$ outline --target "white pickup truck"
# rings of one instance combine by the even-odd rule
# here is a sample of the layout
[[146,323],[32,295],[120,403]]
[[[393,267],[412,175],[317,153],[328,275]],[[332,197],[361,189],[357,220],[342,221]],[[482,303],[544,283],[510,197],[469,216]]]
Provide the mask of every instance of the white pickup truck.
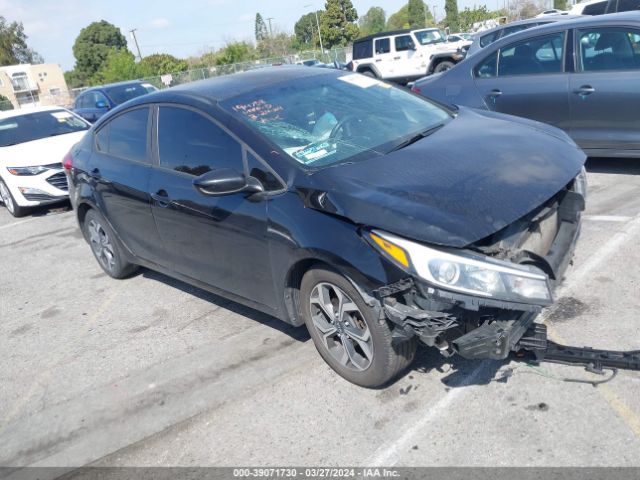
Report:
[[393,31],[379,33],[358,39],[353,43],[352,71],[381,79],[404,83],[435,73],[447,70],[464,58],[464,53],[460,50],[459,45],[447,42],[446,37],[439,29],[432,28],[425,29]]

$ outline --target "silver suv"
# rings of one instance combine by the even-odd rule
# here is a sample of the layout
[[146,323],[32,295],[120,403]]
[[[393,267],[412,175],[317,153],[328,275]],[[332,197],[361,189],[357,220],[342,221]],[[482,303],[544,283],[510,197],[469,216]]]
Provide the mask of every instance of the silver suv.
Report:
[[436,28],[413,30],[404,30],[380,33],[361,38],[355,41],[353,47],[352,70],[370,76],[382,79],[396,81],[402,83],[417,79],[429,74],[441,72],[447,70],[463,59],[464,55],[456,44],[448,43],[445,34]]

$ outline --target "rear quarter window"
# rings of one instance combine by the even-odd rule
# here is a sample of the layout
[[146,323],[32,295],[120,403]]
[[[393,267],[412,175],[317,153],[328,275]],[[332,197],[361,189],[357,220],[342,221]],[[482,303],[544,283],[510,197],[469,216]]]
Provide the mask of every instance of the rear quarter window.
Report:
[[353,60],[356,60],[364,58],[369,58],[373,56],[372,41],[370,40],[365,41],[355,42],[353,45]]

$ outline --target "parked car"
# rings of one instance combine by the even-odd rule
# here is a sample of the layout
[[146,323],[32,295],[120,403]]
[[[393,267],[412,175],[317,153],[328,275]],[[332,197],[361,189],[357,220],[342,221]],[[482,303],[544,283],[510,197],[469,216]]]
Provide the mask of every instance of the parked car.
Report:
[[448,109],[404,90],[362,75],[330,69],[285,67],[259,70],[183,85],[136,99],[102,117],[63,162],[70,178],[70,193],[82,231],[102,269],[113,278],[124,278],[140,264],[257,309],[297,326],[305,324],[321,356],[339,374],[356,384],[372,387],[386,383],[412,362],[418,340],[448,355],[456,353],[469,358],[505,358],[542,307],[553,303],[552,288],[562,277],[578,235],[585,194],[584,153],[560,130],[527,120],[468,109]]
[[475,56],[437,78],[424,78],[414,84],[414,91],[439,101],[515,115],[551,124],[566,131],[589,156],[610,156],[640,157],[640,92],[637,87],[640,80],[640,11],[592,17],[587,17],[540,27],[505,38],[493,44],[480,55]]
[[401,83],[405,83],[423,76],[444,71],[451,67],[464,58],[464,54],[459,51],[457,47],[447,42],[444,33],[437,29],[432,28],[416,30],[402,30],[379,33],[358,39],[353,43],[352,67],[353,71],[372,77]]
[[129,100],[159,90],[149,83],[140,81],[128,81],[90,88],[81,93],[75,100],[73,111],[90,122],[94,122],[111,109]]
[[545,16],[554,15],[568,15],[569,13],[568,11],[557,9],[550,9],[544,11],[537,15],[536,14],[536,18],[547,17]]
[[470,57],[500,39],[509,35],[525,30],[547,24],[565,20],[576,17],[567,15],[557,16],[553,15],[540,18],[534,18],[508,23],[480,33],[476,34],[471,45],[467,51],[467,57]]
[[42,107],[34,109],[0,112],[0,200],[14,217],[20,217],[28,213],[30,207],[63,201],[68,198],[67,180],[61,164],[62,158],[70,148],[82,138],[90,126],[86,121],[66,109],[58,107]]
[[640,10],[640,0],[587,0],[576,4],[571,8],[570,13],[576,15],[601,15],[605,14]]

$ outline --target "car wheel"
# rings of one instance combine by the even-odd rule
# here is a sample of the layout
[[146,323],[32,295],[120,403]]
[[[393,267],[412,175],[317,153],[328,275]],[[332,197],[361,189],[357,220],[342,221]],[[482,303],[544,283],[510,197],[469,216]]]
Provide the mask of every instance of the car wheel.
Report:
[[86,239],[90,245],[93,253],[99,264],[105,272],[110,276],[117,279],[125,278],[135,272],[139,267],[126,261],[122,252],[122,248],[116,236],[103,217],[96,211],[92,209],[88,211],[85,217],[83,225],[84,234]]
[[18,218],[23,216],[27,214],[28,209],[24,207],[17,205],[11,193],[6,185],[0,177],[0,199],[3,203],[11,215]]
[[453,62],[449,61],[442,61],[434,68],[434,72],[432,73],[440,73],[446,71],[450,69],[455,65]]
[[415,338],[408,341],[399,342],[392,338],[391,329],[386,320],[379,320],[373,309],[367,305],[352,284],[343,276],[333,271],[323,268],[316,268],[306,273],[302,281],[300,293],[301,314],[318,351],[325,361],[341,376],[354,384],[372,388],[384,385],[410,364],[414,358],[417,344]]
[[372,78],[377,78],[377,77],[374,72],[373,72],[370,70],[365,70],[360,73],[363,75]]

